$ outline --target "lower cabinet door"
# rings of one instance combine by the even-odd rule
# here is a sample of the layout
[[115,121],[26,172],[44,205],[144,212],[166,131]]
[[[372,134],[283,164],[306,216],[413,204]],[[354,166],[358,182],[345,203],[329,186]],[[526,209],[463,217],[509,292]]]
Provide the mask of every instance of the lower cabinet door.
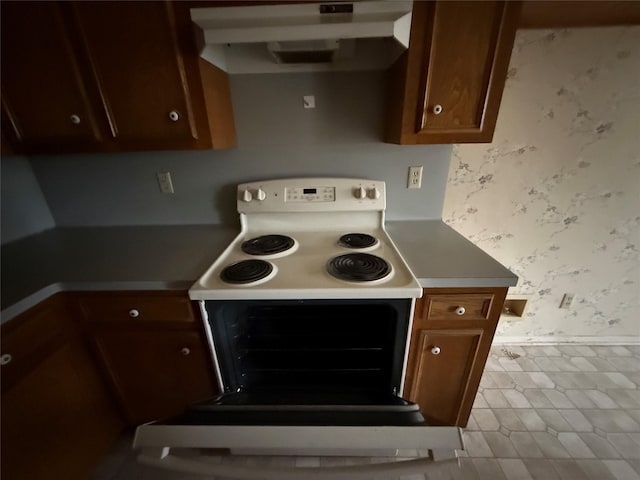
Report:
[[96,332],[95,339],[101,359],[120,399],[124,411],[131,424],[137,424],[181,413],[191,403],[209,398],[216,394],[211,369],[211,358],[198,331],[148,331],[124,330]]
[[484,329],[452,329],[450,330],[421,330],[417,332],[410,352],[409,367],[415,373],[410,384],[406,386],[405,391],[408,387],[408,398],[420,405],[420,409],[427,423],[433,425],[452,425],[465,426],[469,415],[464,413],[469,410],[474,400],[475,388],[471,388],[470,381],[476,375],[471,375],[479,362],[479,352],[483,339]]
[[1,396],[1,431],[2,441],[0,477],[4,479],[28,480],[62,479],[73,480],[90,478],[95,466],[111,447],[123,428],[123,423],[112,404],[101,378],[95,368],[91,357],[80,340],[71,339],[41,359],[40,363]]

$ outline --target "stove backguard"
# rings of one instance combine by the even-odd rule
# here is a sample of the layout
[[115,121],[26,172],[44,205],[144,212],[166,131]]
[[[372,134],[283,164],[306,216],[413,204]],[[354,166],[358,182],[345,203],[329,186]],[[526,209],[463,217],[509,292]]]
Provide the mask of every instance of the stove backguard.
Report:
[[285,392],[338,392],[346,394],[363,392],[400,393],[400,388],[412,299],[341,299],[337,300],[261,300],[239,301],[205,301],[225,392],[243,391],[252,393]]

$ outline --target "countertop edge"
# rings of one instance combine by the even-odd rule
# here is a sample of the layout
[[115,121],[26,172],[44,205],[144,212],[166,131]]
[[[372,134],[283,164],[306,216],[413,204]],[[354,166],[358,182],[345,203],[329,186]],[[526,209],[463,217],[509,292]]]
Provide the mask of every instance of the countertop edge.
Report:
[[509,277],[499,278],[491,277],[489,278],[418,278],[420,285],[424,288],[462,288],[485,287],[501,288],[502,287],[511,287],[517,285],[518,277]]
[[117,281],[113,282],[58,282],[50,284],[32,293],[15,303],[0,311],[0,324],[4,324],[50,297],[60,292],[115,291],[149,291],[184,290],[185,294],[194,282],[189,281]]

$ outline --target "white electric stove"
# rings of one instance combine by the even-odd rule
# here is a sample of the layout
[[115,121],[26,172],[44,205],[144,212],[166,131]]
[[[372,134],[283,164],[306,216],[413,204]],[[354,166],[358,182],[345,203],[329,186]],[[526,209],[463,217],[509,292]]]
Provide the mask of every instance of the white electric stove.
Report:
[[384,228],[384,213],[386,202],[385,182],[379,181],[336,178],[298,178],[247,183],[239,185],[237,191],[237,205],[241,223],[241,232],[189,291],[190,298],[196,300],[231,299],[326,299],[349,298],[416,298],[421,296],[421,287]]
[[402,397],[414,303],[423,290],[384,228],[385,183],[381,181],[337,178],[296,178],[245,183],[237,187],[237,203],[242,231],[189,290],[190,298],[199,302],[218,380],[219,396],[190,407],[179,417],[139,426],[133,445],[142,449],[141,462],[181,471],[241,478],[370,478],[386,472],[394,476],[425,471],[432,458],[335,469],[278,470],[237,468],[199,456],[186,458],[170,454],[170,449],[228,449],[232,454],[394,456],[400,448],[450,452],[464,447],[459,428],[427,425],[418,405]]

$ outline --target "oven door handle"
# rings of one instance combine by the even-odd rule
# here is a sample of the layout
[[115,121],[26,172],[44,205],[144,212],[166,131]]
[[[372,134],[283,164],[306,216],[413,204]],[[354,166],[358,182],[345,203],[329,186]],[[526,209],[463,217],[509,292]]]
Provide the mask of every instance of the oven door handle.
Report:
[[183,473],[250,480],[260,479],[269,480],[296,480],[303,478],[310,480],[325,480],[329,478],[333,480],[369,480],[373,477],[384,476],[398,477],[397,476],[428,473],[430,468],[438,468],[445,463],[456,463],[458,458],[450,457],[439,461],[435,460],[430,449],[430,457],[423,457],[407,460],[362,465],[311,467],[270,467],[206,462],[197,460],[197,457],[184,457],[170,454],[170,447],[162,448],[145,448],[138,457],[138,461],[143,464]]

